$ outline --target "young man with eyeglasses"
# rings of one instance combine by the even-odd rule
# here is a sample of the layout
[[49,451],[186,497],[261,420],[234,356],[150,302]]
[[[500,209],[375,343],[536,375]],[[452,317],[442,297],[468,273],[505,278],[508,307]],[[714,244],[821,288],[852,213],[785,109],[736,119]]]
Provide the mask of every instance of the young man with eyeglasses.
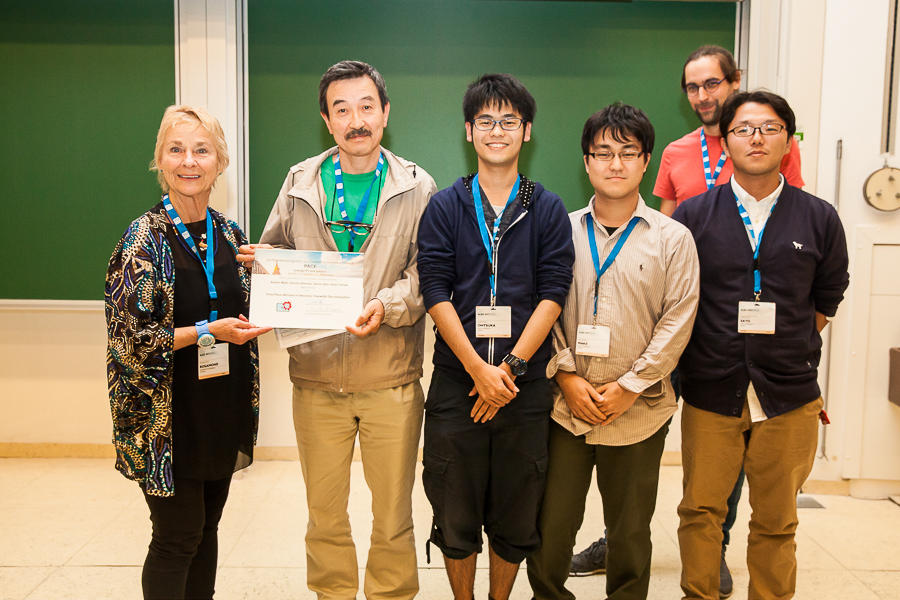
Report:
[[[660,212],[670,216],[678,204],[730,180],[733,165],[722,149],[721,136],[718,123],[723,103],[740,89],[741,74],[731,53],[720,46],[704,45],[690,54],[684,63],[681,85],[689,103],[701,122],[701,127],[672,142],[664,149],[653,192],[660,200]],[[725,558],[726,547],[730,540],[730,530],[737,517],[737,508],[744,480],[743,470],[733,484],[733,493],[729,500],[729,514],[723,526],[723,542],[720,566],[722,586],[720,590],[720,598],[728,598],[733,592],[731,576]],[[605,572],[606,544],[602,537],[573,558],[571,574],[575,577]],[[802,188],[799,148],[796,141],[791,139],[791,151],[784,158],[780,167],[789,184]],[[678,396],[678,369],[672,375],[672,383]]]
[[[741,76],[731,52],[719,46],[704,45],[690,54],[684,64],[681,85],[691,107],[701,122],[701,127],[667,145],[663,152],[653,192],[660,200],[660,211],[670,216],[677,206],[688,198],[700,194],[717,185],[728,182],[733,171],[731,162],[723,151],[719,120],[723,103],[740,89]],[[792,137],[790,153],[786,154],[780,168],[790,185],[803,187],[799,148]]]
[[669,423],[676,409],[676,398],[668,378],[688,340],[696,312],[699,286],[699,270],[693,238],[685,227],[645,205],[638,190],[653,150],[654,130],[644,111],[618,102],[603,109],[586,120],[581,140],[584,166],[595,193],[586,207],[570,214],[575,252],[574,279],[562,313],[553,330],[553,356],[546,372],[557,382],[550,435],[547,483],[540,518],[541,548],[528,558],[528,575],[536,600],[575,599],[565,587],[575,538],[584,516],[585,502],[593,471],[602,497],[608,541],[606,596],[618,600],[643,600],[647,598],[651,560],[650,522],[655,509],[660,463]]
[[730,182],[689,200],[677,208],[672,218],[689,227],[697,247],[701,269],[699,310],[690,341],[679,362],[684,403],[682,425],[683,498],[678,509],[680,524],[678,532],[682,563],[681,585],[685,599],[718,599],[721,529],[733,483],[743,465],[750,488],[751,513],[748,540],[749,598],[793,598],[797,572],[794,537],[798,521],[796,496],[812,468],[818,437],[818,419],[825,419],[816,375],[822,344],[820,332],[837,310],[849,281],[845,233],[833,206],[789,184],[778,170],[790,149],[795,126],[794,112],[783,98],[767,91],[737,93],[724,103],[720,121],[724,149],[733,162],[734,172]]
[[551,352],[549,333],[568,294],[574,257],[569,221],[561,199],[517,171],[522,144],[530,140],[536,107],[533,97],[517,79],[507,74],[491,74],[470,83],[463,100],[465,134],[477,154],[478,172],[460,179],[435,195],[423,214],[418,236],[420,281],[425,304],[437,327],[433,376],[426,403],[423,482],[434,516],[429,542],[441,549],[454,599],[473,599],[476,557],[482,548],[482,530],[489,539],[490,599],[507,600],[522,560],[540,545],[537,522],[547,463],[547,437],[552,397],[545,371]]
[[[418,282],[416,240],[421,214],[437,186],[423,168],[394,154],[380,146],[390,107],[382,75],[368,63],[344,60],[327,69],[319,84],[320,113],[337,146],[291,167],[266,224],[260,245],[306,250],[360,252],[366,256],[363,285],[367,302],[355,324],[347,327],[348,332],[289,348],[294,422],[310,517],[306,537],[308,586],[322,598],[355,598],[359,592],[357,560],[347,511],[353,450],[358,435],[365,477],[372,494],[373,529],[363,588],[367,598],[414,598],[418,592],[418,583],[411,500],[425,399],[421,386],[425,318]],[[241,260],[252,261],[254,246],[241,246]]]

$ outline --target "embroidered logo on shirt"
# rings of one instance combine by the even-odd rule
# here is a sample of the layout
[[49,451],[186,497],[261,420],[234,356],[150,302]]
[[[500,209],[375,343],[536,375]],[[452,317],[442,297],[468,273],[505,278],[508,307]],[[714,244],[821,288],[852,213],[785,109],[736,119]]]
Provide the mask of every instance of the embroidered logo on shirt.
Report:
[[795,241],[792,242],[796,250],[801,250],[803,246],[803,244]]

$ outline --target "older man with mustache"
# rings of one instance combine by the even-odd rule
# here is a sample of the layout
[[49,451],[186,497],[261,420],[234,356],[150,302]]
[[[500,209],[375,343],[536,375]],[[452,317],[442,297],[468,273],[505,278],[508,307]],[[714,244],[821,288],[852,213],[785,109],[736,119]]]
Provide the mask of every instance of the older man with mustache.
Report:
[[380,145],[390,108],[383,78],[370,64],[346,60],[329,67],[319,84],[320,113],[337,145],[290,168],[258,244],[242,246],[239,260],[252,261],[254,249],[262,245],[308,250],[358,252],[365,254],[364,293],[368,301],[356,322],[345,333],[291,347],[290,376],[293,383],[293,413],[302,472],[306,484],[309,520],[306,538],[308,587],[322,599],[356,598],[358,591],[358,568],[347,510],[353,450],[358,435],[366,481],[372,493],[373,524],[364,585],[366,598],[412,599],[418,591],[411,502],[417,452],[423,417],[424,396],[419,380],[422,375],[425,310],[418,282],[416,241],[420,217],[437,186],[427,172],[416,164],[396,156]]

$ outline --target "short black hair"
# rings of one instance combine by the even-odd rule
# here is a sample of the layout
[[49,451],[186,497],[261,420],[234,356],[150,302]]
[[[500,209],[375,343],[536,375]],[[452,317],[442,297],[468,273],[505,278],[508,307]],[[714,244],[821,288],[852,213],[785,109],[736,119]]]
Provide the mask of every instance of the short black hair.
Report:
[[621,143],[625,143],[628,137],[634,138],[640,143],[642,152],[648,155],[652,152],[655,139],[655,131],[647,115],[640,109],[620,102],[616,102],[591,115],[587,120],[584,126],[581,141],[583,153],[586,157],[591,151],[591,147],[597,135],[601,133],[609,133],[614,140]]
[[731,52],[721,46],[713,45],[705,45],[698,48],[690,54],[683,65],[681,83],[682,90],[686,90],[685,70],[687,65],[692,62],[706,56],[711,56],[717,59],[725,79],[732,84],[740,71]]
[[488,106],[508,104],[519,114],[525,123],[532,123],[536,113],[536,103],[533,97],[521,82],[510,74],[485,74],[468,86],[463,99],[463,109],[465,121],[472,122],[479,111]]
[[763,90],[737,93],[728,98],[723,105],[719,125],[719,129],[723,139],[727,141],[727,131],[732,122],[739,107],[747,102],[770,105],[779,118],[784,121],[788,135],[788,139],[792,138],[796,130],[796,122],[794,112],[784,98],[774,93]]
[[337,80],[352,79],[367,76],[374,81],[383,110],[389,101],[384,80],[381,74],[372,66],[364,62],[351,60],[345,60],[332,65],[322,76],[319,83],[319,95],[320,113],[330,115],[326,97],[328,86]]

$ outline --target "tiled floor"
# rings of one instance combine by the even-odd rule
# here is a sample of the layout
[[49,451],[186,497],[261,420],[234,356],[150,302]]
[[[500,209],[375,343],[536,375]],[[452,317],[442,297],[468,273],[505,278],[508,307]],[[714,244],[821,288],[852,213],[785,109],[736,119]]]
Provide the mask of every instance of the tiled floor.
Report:
[[[0,459],[0,600],[123,600],[140,598],[140,571],[150,531],[147,509],[136,486],[117,474],[108,460],[68,459]],[[236,478],[221,526],[217,600],[234,600],[248,598],[266,600],[315,598],[305,587],[305,556],[303,544],[306,516],[303,485],[297,462],[258,462]],[[825,508],[800,510],[798,598],[821,600],[900,599],[900,507],[889,501],[867,501],[838,496],[815,496]],[[653,534],[654,552],[650,599],[679,598],[679,560],[676,536],[677,518],[674,510],[680,497],[680,467],[663,467]],[[426,565],[423,540],[430,524],[429,506],[419,483],[414,492],[414,514],[419,550],[421,599],[450,598],[445,576],[438,562]],[[371,526],[368,519],[369,496],[359,463],[354,463],[350,513],[360,560],[363,565]],[[744,548],[735,542],[727,555],[736,580],[735,600],[746,599],[747,574]],[[578,536],[579,550],[603,531],[599,498],[593,491],[585,526]],[[570,589],[580,598],[604,598],[604,577],[570,579]],[[746,540],[748,509],[745,492],[733,539]],[[521,572],[512,596],[518,600],[531,597],[526,578]],[[478,569],[476,597],[487,596],[487,571]]]

